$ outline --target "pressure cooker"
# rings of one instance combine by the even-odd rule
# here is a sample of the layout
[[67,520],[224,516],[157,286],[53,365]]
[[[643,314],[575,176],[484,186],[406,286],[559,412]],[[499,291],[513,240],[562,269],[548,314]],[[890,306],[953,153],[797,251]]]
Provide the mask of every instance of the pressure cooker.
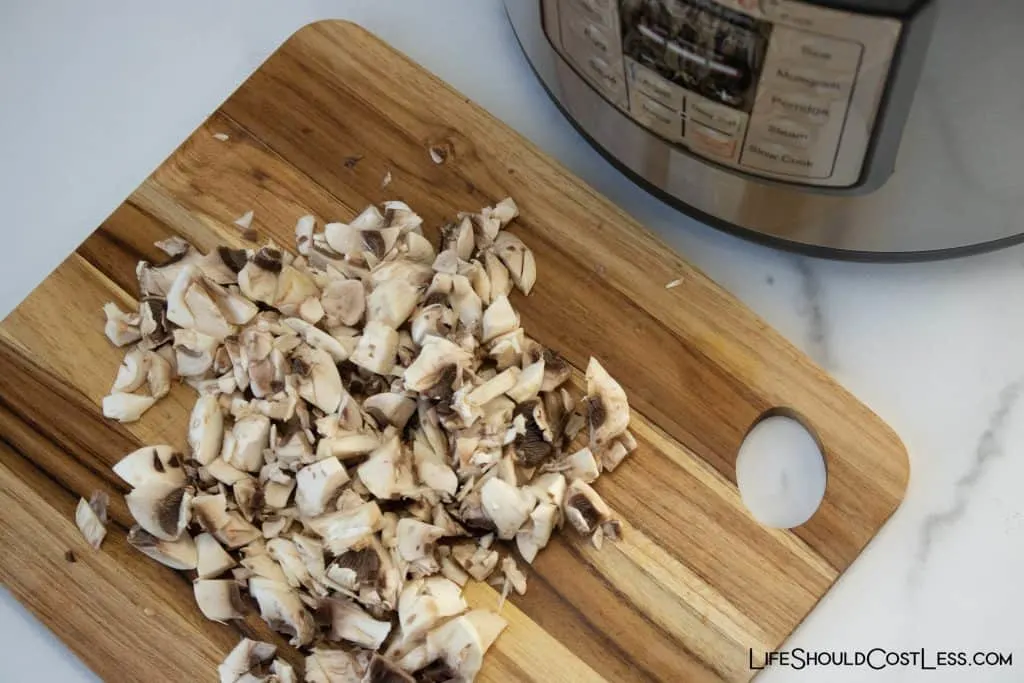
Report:
[[505,7],[524,52],[547,91],[582,135],[628,176],[683,211],[717,227],[772,244],[828,256],[877,259],[914,259],[962,254],[1024,241],[1024,3],[1020,0],[505,0]]

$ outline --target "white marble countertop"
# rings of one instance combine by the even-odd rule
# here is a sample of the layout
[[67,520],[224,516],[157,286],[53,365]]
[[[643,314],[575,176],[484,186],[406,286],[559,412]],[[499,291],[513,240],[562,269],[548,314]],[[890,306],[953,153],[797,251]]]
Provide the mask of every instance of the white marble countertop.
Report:
[[[1018,609],[1024,604],[1024,501],[1017,486],[1024,480],[1024,317],[1012,305],[1024,290],[1024,251],[1020,248],[950,262],[895,266],[827,262],[780,253],[718,233],[670,209],[621,176],[584,143],[548,100],[519,52],[498,0],[289,0],[192,0],[173,2],[38,0],[0,3],[0,196],[3,200],[5,245],[0,254],[0,316],[10,310],[68,253],[291,32],[312,20],[330,17],[354,19],[390,42],[528,137],[661,236],[817,360],[893,426],[909,447],[913,473],[905,504],[791,639],[787,646],[820,649],[1014,650],[1021,647]],[[92,681],[94,676],[5,592],[0,591],[0,649],[5,681]],[[768,670],[760,681],[1020,681],[1024,675],[1024,649],[1013,667],[938,670],[890,669]]]

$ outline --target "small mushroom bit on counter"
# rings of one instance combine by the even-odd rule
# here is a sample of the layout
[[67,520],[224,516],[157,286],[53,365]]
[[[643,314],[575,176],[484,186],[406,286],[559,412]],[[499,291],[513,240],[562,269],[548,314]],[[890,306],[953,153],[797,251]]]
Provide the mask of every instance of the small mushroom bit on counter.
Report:
[[[501,615],[469,606],[461,593],[469,578],[522,594],[527,580],[518,562],[530,563],[564,523],[599,546],[618,537],[620,525],[591,485],[605,470],[614,470],[635,447],[625,392],[594,358],[586,369],[586,396],[574,397],[569,382],[573,368],[562,358],[526,335],[509,298],[513,287],[528,295],[537,277],[533,253],[505,227],[519,214],[514,201],[507,199],[443,227],[437,249],[422,233],[420,217],[401,201],[368,208],[348,224],[330,223],[320,233],[309,215],[297,221],[295,257],[272,244],[245,250],[222,247],[205,254],[178,237],[157,244],[170,258],[162,265],[139,262],[140,305],[135,313],[107,304],[106,336],[127,351],[102,412],[122,422],[137,420],[179,378],[199,392],[187,429],[188,456],[166,445],[147,446],[124,457],[113,469],[132,488],[125,501],[136,522],[127,539],[137,549],[171,568],[193,572],[195,597],[204,616],[222,622],[244,617],[248,594],[266,621],[307,653],[305,681],[473,681],[485,652],[507,625]],[[269,645],[245,639],[220,668],[221,681],[291,681],[296,675]]]

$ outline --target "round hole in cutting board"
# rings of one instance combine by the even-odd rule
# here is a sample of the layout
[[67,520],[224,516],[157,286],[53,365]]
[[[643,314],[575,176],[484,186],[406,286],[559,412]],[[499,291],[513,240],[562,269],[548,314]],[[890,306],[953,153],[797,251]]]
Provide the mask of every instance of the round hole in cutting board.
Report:
[[739,450],[736,463],[736,475],[741,498],[755,519],[767,526],[779,528],[791,528],[806,522],[818,508],[824,495],[826,483],[826,469],[820,446],[812,433],[797,420],[785,415],[774,413],[760,420],[749,432]]

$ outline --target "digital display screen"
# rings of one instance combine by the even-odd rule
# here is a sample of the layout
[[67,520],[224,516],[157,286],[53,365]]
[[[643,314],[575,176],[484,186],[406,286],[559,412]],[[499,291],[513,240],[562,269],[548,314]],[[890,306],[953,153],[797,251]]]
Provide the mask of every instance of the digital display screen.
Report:
[[623,53],[682,87],[733,108],[749,113],[753,106],[755,93],[771,31],[771,24],[723,7],[710,0],[619,0],[619,11]]

